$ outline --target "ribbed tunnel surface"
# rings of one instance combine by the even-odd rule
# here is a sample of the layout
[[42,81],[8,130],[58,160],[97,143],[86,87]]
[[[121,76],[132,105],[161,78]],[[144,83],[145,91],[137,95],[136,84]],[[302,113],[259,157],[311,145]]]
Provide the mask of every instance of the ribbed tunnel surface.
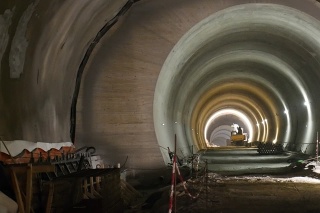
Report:
[[[181,38],[167,59],[161,71],[156,90],[155,101],[155,124],[159,142],[166,145],[172,134],[176,134],[185,148],[195,144],[198,150],[205,149],[216,142],[210,140],[212,132],[226,125],[241,124],[245,118],[244,130],[249,133],[249,141],[260,141],[283,142],[285,146],[292,145],[294,150],[312,153],[314,148],[316,126],[319,115],[315,108],[318,102],[317,94],[313,92],[317,90],[318,84],[315,80],[319,78],[319,21],[300,11],[289,7],[273,4],[246,4],[228,8],[220,11],[199,22]],[[232,122],[218,117],[228,115],[236,116]],[[226,113],[218,113],[224,110],[230,110]]]
[[[7,140],[19,140],[56,142],[70,141],[70,127],[75,129],[75,146],[94,145],[105,160],[111,164],[122,162],[128,157],[126,167],[140,169],[161,166],[169,162],[167,147],[173,150],[175,134],[177,138],[178,153],[185,157],[194,152],[216,146],[224,145],[230,136],[231,125],[240,125],[248,135],[249,141],[282,142],[290,150],[314,153],[316,134],[319,128],[318,96],[320,76],[319,66],[320,40],[320,7],[318,2],[311,0],[233,0],[217,1],[201,0],[155,1],[147,0],[134,2],[122,1],[101,1],[86,2],[28,1],[14,9],[15,3],[1,4],[1,20],[4,38],[1,44],[6,51],[1,51],[1,95],[0,104],[4,117],[0,122],[1,132]],[[80,86],[76,107],[76,127],[70,119],[70,110],[76,86]],[[16,45],[13,36],[27,38],[27,47]],[[16,25],[25,27],[25,32],[13,31]],[[83,73],[81,83],[75,80],[81,69]],[[107,25],[111,28],[102,36],[100,30]],[[13,61],[14,50],[22,54]],[[24,17],[20,23],[23,11],[28,11]],[[25,63],[15,67],[21,60]],[[95,43],[97,35],[101,39]],[[119,10],[124,12],[117,17]]]

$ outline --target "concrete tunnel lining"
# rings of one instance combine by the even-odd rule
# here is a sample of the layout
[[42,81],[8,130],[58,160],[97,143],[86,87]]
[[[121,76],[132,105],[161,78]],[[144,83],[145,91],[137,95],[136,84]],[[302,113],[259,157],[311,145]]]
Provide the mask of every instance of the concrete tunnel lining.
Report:
[[[254,0],[198,1],[141,1],[133,6],[115,27],[111,29],[95,48],[86,68],[83,85],[79,96],[76,145],[95,145],[105,159],[120,162],[129,154],[129,167],[149,167],[163,163],[161,154],[168,155],[164,149],[159,149],[153,127],[152,106],[154,95],[154,88],[161,66],[177,41],[193,26],[210,15],[216,16],[219,10],[235,5],[245,8],[244,3],[266,2],[290,6],[298,10],[289,8],[283,17],[290,17],[286,23],[299,19],[295,26],[303,25],[297,33],[292,28],[289,32],[282,21],[276,31],[272,26],[277,23],[261,20],[259,24],[251,25],[255,20],[246,20],[248,24],[236,26],[231,23],[229,31],[220,32],[201,47],[193,46],[193,51],[183,53],[185,57],[180,67],[182,71],[175,76],[179,81],[173,80],[177,87],[170,85],[168,89],[173,91],[169,101],[165,105],[172,101],[172,106],[162,106],[168,109],[168,119],[173,120],[179,133],[178,140],[186,141],[186,154],[190,152],[190,144],[194,145],[196,151],[204,141],[204,137],[198,138],[188,130],[194,127],[201,131],[202,127],[195,122],[201,121],[204,126],[211,112],[226,107],[227,97],[212,97],[219,107],[212,109],[204,99],[212,87],[229,81],[236,85],[245,81],[258,84],[275,97],[273,107],[282,112],[287,105],[288,121],[279,118],[279,126],[270,125],[270,131],[265,140],[273,139],[274,129],[278,129],[288,139],[282,139],[288,144],[296,143],[299,151],[305,135],[301,129],[295,136],[296,129],[306,128],[305,109],[300,93],[295,84],[280,79],[277,71],[260,63],[240,61],[224,67],[218,77],[219,70],[214,70],[200,79],[197,77],[201,71],[200,66],[212,58],[232,52],[256,51],[278,57],[296,71],[299,81],[312,98],[310,103],[315,129],[319,126],[319,115],[314,109],[319,103],[316,94],[319,78],[317,40],[307,38],[310,29],[318,34],[319,3],[307,0],[302,2],[297,0]],[[70,141],[69,132],[70,95],[72,95],[77,68],[96,33],[129,1],[89,2],[78,4],[74,2],[45,2],[39,1],[29,23],[28,35],[29,43],[27,54],[29,58],[25,63],[23,75],[16,81],[12,81],[7,75],[10,70],[6,64],[9,53],[2,57],[1,79],[3,92],[0,99],[5,117],[0,124],[2,132],[6,134],[6,140],[48,141],[54,143],[64,141]],[[228,105],[243,111],[254,121],[261,120],[264,116],[274,111],[265,106],[263,101],[240,100],[235,98],[238,94],[230,92],[233,97],[228,101]],[[254,66],[260,65],[260,76],[252,75]],[[257,138],[263,138],[262,123],[256,131]],[[237,81],[223,72],[240,73]],[[199,109],[207,109],[206,113],[200,115],[194,111],[199,104]],[[168,143],[172,149],[174,135],[170,134]],[[126,93],[130,98],[123,100],[116,99]],[[13,28],[20,17],[14,13]],[[142,153],[147,153],[147,160],[140,159]],[[275,123],[274,119],[268,119],[268,123]],[[231,69],[238,65],[242,70]],[[14,30],[10,31],[10,37],[14,36]],[[184,87],[187,95],[182,96]],[[25,9],[31,2],[25,2]],[[122,82],[128,83],[124,89]],[[95,95],[105,94],[104,98]],[[247,90],[246,95],[253,95]],[[194,71],[195,76],[189,75]],[[307,13],[315,18],[308,17]]]
[[[272,109],[272,106],[277,105],[283,105],[283,109],[285,110],[288,108],[283,103],[283,98],[280,96],[278,91],[274,90],[271,85],[265,85],[265,88],[260,88],[264,86],[265,79],[257,78],[257,76],[254,80],[256,85],[254,85],[252,80],[248,82],[248,76],[247,80],[243,80],[244,82],[235,85],[230,83],[225,82],[222,86],[216,84],[214,88],[210,90],[210,95],[208,95],[207,101],[208,103],[211,99],[215,99],[215,101],[209,104],[205,104],[210,108],[210,112],[223,106],[227,106],[231,104],[236,108],[241,109],[246,112],[248,116],[252,120],[254,127],[262,121],[266,117],[266,113],[259,113],[260,112],[264,112],[268,110],[264,107],[259,107],[257,106],[265,105],[269,106],[268,108]],[[274,126],[290,127],[289,125],[285,125],[285,120],[279,124],[277,117],[279,116],[283,116],[281,111],[280,113],[273,109],[272,116],[274,115],[274,118],[275,124]],[[202,114],[204,109],[200,108],[202,104],[199,101],[194,111],[195,114],[199,114],[198,112],[199,110]],[[260,138],[260,131],[254,131],[258,134],[252,136],[253,139],[260,141],[264,141],[264,139]],[[247,90],[251,90],[255,92],[251,93],[249,99],[246,94],[238,93]],[[236,90],[236,97],[231,97],[234,95],[229,91]],[[288,141],[289,136],[287,132],[284,141]],[[262,100],[261,97],[267,97],[270,101],[266,100]],[[285,114],[287,118],[287,124],[290,117],[288,114]],[[240,89],[244,86],[248,87],[248,89]],[[212,127],[208,130],[209,134],[212,130]],[[232,123],[230,120],[228,124]],[[281,99],[281,104],[276,101],[280,102]],[[227,86],[230,84],[229,88]],[[245,129],[247,130],[247,126]],[[257,115],[254,114],[258,113]]]
[[[239,109],[237,113],[239,118],[241,118],[240,114],[245,114],[248,116],[242,116],[243,118],[239,121],[247,119],[245,118],[250,116],[251,122],[248,121],[246,125],[246,131],[250,131],[249,132],[249,138],[255,138],[252,131],[252,127],[248,130],[249,126],[253,126],[258,122],[263,121],[268,114],[268,117],[276,111],[273,106],[274,102],[267,98],[275,98],[264,90],[260,88],[255,85],[250,84],[250,82],[244,83],[245,81],[242,83],[234,84],[226,82],[222,85],[217,84],[207,93],[209,97],[201,98],[207,100],[207,103],[203,103],[207,106],[205,108],[201,108],[202,103],[199,102],[196,107],[195,111],[199,111],[199,118],[202,114],[207,113],[203,116],[207,117],[220,107],[224,107],[230,105],[234,107],[235,109]],[[261,116],[259,120],[257,120],[255,114],[254,116],[254,111],[261,111],[265,112]],[[250,102],[258,106],[267,105],[258,109],[253,105],[250,110],[248,106]],[[208,132],[208,124],[206,124],[205,136],[208,140]],[[254,91],[250,94],[249,98],[245,92],[249,90]],[[266,113],[269,107],[273,111],[269,113]],[[277,127],[277,119],[275,119],[276,125]],[[241,105],[238,103],[244,103]],[[199,105],[200,109],[197,109]],[[229,111],[230,114],[233,111]],[[230,92],[236,90],[232,93]],[[253,113],[252,117],[250,115]],[[228,124],[231,125],[232,123]]]
[[[209,68],[205,71],[194,58],[198,58],[196,54],[205,55],[210,58],[205,51],[215,39],[224,38],[238,30],[244,32],[258,30],[263,36],[263,32],[282,34],[282,38],[295,47],[284,46],[284,49],[296,48],[304,53],[294,52],[292,56],[305,54],[309,57],[314,58],[313,62],[317,64],[320,45],[318,39],[320,34],[318,21],[312,17],[297,10],[289,7],[272,4],[245,4],[224,9],[201,21],[182,37],[172,50],[163,66],[156,86],[154,102],[154,120],[156,133],[159,145],[172,148],[173,137],[176,133],[178,140],[178,146],[189,154],[191,145],[204,142],[203,134],[203,125],[196,134],[191,131],[200,121],[191,122],[195,105],[206,91],[206,87],[212,87],[209,82],[214,82],[214,77],[203,79],[206,74],[212,76],[215,70]],[[310,81],[307,74],[291,67],[285,59],[277,57],[262,50],[256,51],[251,49],[234,52],[231,50],[222,56],[220,51],[215,53],[216,57],[206,63],[210,65],[224,61],[244,63],[253,60],[263,67],[269,66],[278,77],[281,72],[304,98],[298,102],[315,102],[315,97],[311,95],[310,86],[306,81]],[[301,144],[301,150],[305,150],[307,145],[302,143],[311,143],[315,133],[314,121],[315,113],[312,105],[306,105],[307,112],[306,129],[299,131],[298,138],[291,138],[292,141],[283,141],[286,143],[291,142]],[[281,89],[282,85],[274,85],[277,91],[283,98],[285,93],[293,99],[296,94],[292,94],[288,91]],[[292,102],[282,98],[283,106],[274,106],[284,112],[283,105],[288,107],[290,113],[294,110],[291,106]],[[287,124],[287,131],[293,128],[292,122]],[[297,62],[299,67],[305,67],[302,62]],[[230,54],[238,57],[226,59]],[[305,71],[317,73],[316,69]],[[198,150],[206,146],[196,146]],[[249,75],[256,75],[253,71]],[[227,75],[222,73],[221,76],[225,77]],[[266,77],[270,73],[264,73]],[[202,122],[209,118],[203,118]]]

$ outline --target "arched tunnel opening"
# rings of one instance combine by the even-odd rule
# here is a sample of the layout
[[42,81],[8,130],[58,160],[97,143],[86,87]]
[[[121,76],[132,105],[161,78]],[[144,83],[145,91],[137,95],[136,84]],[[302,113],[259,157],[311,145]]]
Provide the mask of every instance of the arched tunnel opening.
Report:
[[268,4],[245,4],[224,9],[204,19],[191,28],[178,42],[169,55],[162,68],[155,91],[154,112],[155,127],[159,144],[165,147],[169,146],[173,134],[177,135],[179,148],[188,153],[192,144],[198,150],[207,149],[222,139],[230,139],[225,132],[228,125],[240,124],[248,134],[249,143],[254,141],[269,142],[282,142],[288,150],[311,154],[315,153],[316,130],[318,125],[317,100],[317,94],[312,93],[317,87],[318,70],[319,64],[316,52],[319,45],[316,38],[319,31],[318,20],[300,11],[282,5]]
[[[198,0],[154,1],[150,0],[78,1],[47,1],[29,0],[22,2],[5,0],[0,3],[0,87],[0,111],[3,116],[0,120],[0,159],[15,164],[26,159],[20,153],[27,154],[31,160],[37,153],[42,160],[42,151],[51,159],[48,150],[61,148],[65,145],[82,150],[96,150],[97,167],[117,170],[121,179],[130,182],[146,194],[146,189],[164,187],[146,199],[141,208],[148,206],[156,212],[168,211],[168,198],[163,191],[170,191],[168,185],[176,180],[183,191],[194,201],[196,197],[184,188],[195,185],[191,192],[199,191],[198,196],[207,201],[198,203],[195,212],[208,212],[211,207],[222,212],[246,211],[250,205],[253,211],[270,212],[317,212],[320,208],[316,202],[319,187],[318,162],[318,135],[320,114],[317,109],[320,102],[318,96],[320,76],[320,2],[313,0],[231,0],[216,1]],[[273,147],[280,144],[282,152],[274,154],[260,148]],[[305,179],[297,181],[296,176],[313,177],[314,185],[304,184]],[[183,212],[192,211],[192,205],[186,200],[181,200]],[[264,198],[276,204],[270,209],[266,207]],[[60,152],[62,160],[70,160],[70,156]],[[196,176],[195,181],[187,181],[177,178],[181,175],[190,180]],[[179,159],[175,168],[173,152]],[[299,201],[309,205],[302,210]],[[211,189],[215,189],[220,195],[215,197]],[[199,189],[204,187],[210,191],[205,193]],[[228,191],[234,191],[237,195],[229,195]],[[236,136],[245,137],[235,141]],[[78,172],[82,170],[82,165],[78,166]],[[235,202],[231,206],[230,196]]]

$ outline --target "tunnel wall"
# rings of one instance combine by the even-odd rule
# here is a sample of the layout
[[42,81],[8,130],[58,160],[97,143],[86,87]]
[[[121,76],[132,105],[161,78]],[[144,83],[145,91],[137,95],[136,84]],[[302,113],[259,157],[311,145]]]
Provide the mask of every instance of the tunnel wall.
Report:
[[[135,4],[103,38],[95,48],[86,67],[83,77],[78,101],[77,114],[76,145],[94,145],[110,164],[122,162],[128,157],[127,165],[133,168],[149,168],[163,165],[163,160],[168,163],[167,147],[173,148],[175,134],[177,134],[178,153],[183,156],[190,154],[190,147],[196,138],[186,129],[190,127],[190,121],[182,115],[191,116],[192,112],[180,106],[187,102],[182,101],[177,89],[183,83],[182,79],[177,80],[168,76],[162,79],[175,85],[170,94],[170,104],[154,101],[154,93],[165,96],[168,84],[159,83],[159,88],[156,92],[156,85],[160,74],[175,46],[192,27],[216,12],[231,6],[247,3],[277,3],[299,9],[318,19],[320,18],[319,7],[316,1],[282,0],[237,0],[215,1],[204,0],[198,1],[185,0],[169,1],[151,1],[145,0]],[[25,1],[23,5],[15,1],[5,0],[0,3],[2,21],[8,23],[11,19],[12,24],[1,25],[2,33],[5,41],[0,43],[6,51],[1,55],[1,77],[0,108],[4,118],[0,120],[0,134],[4,135],[6,140],[46,141],[51,142],[70,141],[70,111],[71,101],[75,86],[75,79],[81,62],[87,49],[99,30],[113,17],[127,1],[92,1],[88,2],[62,1]],[[28,42],[22,74],[17,78],[10,78],[10,48],[20,19],[30,4],[34,4],[34,10],[27,25],[25,35]],[[313,91],[318,89],[315,83],[306,81]],[[317,64],[310,60],[310,69],[317,69]],[[12,19],[10,14],[4,15],[6,8],[12,12]],[[176,122],[173,112],[176,112],[180,122]],[[181,60],[183,55],[175,55],[176,60]],[[313,122],[318,126],[317,115]],[[318,78],[320,74],[314,73],[314,79]],[[183,60],[179,65],[189,62]],[[191,101],[195,106],[196,98]],[[180,70],[169,70],[173,73]]]
[[[116,1],[112,2],[96,1],[94,5],[88,2],[58,1],[0,1],[1,14],[11,14],[11,24],[8,15],[2,15],[3,23],[9,23],[7,27],[3,28],[2,34],[6,35],[6,42],[2,42],[1,48],[5,51],[1,59],[1,92],[0,105],[2,117],[0,124],[0,132],[4,140],[19,140],[51,142],[57,142],[70,141],[70,115],[71,101],[75,86],[75,79],[79,65],[91,41],[106,22],[110,20],[123,5],[126,1]],[[20,28],[26,28],[22,33]],[[110,11],[105,14],[105,10]],[[13,77],[12,73],[16,73]]]

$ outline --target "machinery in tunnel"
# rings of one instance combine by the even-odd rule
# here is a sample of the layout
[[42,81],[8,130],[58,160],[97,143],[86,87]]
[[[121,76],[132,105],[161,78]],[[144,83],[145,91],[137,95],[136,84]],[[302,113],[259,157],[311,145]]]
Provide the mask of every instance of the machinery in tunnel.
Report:
[[215,147],[241,145],[241,146],[245,145],[245,142],[248,142],[249,136],[250,135],[247,133],[248,129],[251,135],[252,131],[252,127],[248,121],[243,114],[234,110],[225,109],[217,112],[212,115],[208,121],[205,128],[205,135],[208,147]]
[[246,142],[248,142],[248,140],[247,133],[245,133],[242,127],[236,124],[234,124],[230,126],[234,129],[231,131],[231,135],[230,139],[231,145],[240,146],[246,146]]

